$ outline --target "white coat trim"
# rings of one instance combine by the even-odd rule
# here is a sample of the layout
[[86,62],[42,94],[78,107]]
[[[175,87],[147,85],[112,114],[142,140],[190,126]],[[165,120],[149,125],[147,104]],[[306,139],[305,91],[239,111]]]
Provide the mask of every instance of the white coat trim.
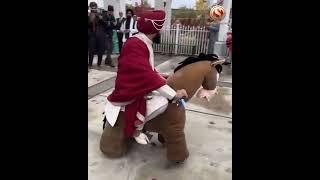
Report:
[[176,91],[171,88],[171,87],[166,84],[166,85],[163,86],[156,90],[160,93],[161,96],[167,97],[166,98],[171,100],[172,99],[175,97],[176,93]]
[[152,68],[153,71],[154,69],[154,54],[152,45],[153,43],[145,34],[140,32],[140,33],[137,34],[132,37],[135,37],[139,39],[145,43],[149,51],[149,62]]
[[130,104],[136,100],[130,100],[132,101],[124,102],[114,102],[108,101],[115,106],[125,106],[129,104]]
[[136,115],[139,120],[143,122],[145,121],[145,117],[140,113],[138,111]]

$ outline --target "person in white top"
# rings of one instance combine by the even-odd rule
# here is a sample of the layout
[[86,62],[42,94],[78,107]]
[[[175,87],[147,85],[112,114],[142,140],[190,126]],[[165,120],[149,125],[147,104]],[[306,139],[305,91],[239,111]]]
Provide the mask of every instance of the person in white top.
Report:
[[119,31],[123,33],[123,36],[122,41],[124,45],[124,43],[129,38],[133,36],[133,34],[134,34],[138,32],[137,27],[137,21],[133,18],[134,14],[132,10],[131,9],[127,9],[126,14],[126,19],[122,25]]
[[116,19],[116,27],[118,39],[119,52],[121,52],[122,46],[123,45],[122,41],[123,37],[123,33],[121,32],[120,31],[121,27],[123,24],[125,20],[124,16],[123,18],[123,13],[121,12],[119,12],[119,18]]

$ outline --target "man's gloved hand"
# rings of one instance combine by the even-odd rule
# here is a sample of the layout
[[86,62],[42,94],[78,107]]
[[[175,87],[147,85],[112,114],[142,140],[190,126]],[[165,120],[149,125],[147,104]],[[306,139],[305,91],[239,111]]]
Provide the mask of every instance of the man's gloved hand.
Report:
[[175,94],[174,100],[178,100],[184,98],[188,98],[188,95],[185,89],[181,89],[176,91],[176,96]]

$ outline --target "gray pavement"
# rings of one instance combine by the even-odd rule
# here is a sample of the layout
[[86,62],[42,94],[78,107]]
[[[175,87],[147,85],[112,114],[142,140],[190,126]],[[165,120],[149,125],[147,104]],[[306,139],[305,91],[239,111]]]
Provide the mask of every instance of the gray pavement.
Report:
[[[103,113],[106,97],[113,91],[114,76],[106,80],[102,80],[96,85],[91,86],[91,97],[88,97],[88,168],[89,180],[104,180],[108,179],[117,180],[149,180],[153,179],[160,180],[232,180],[232,87],[231,71],[228,71],[226,66],[222,75],[221,79],[223,83],[230,85],[230,87],[224,86],[218,89],[219,94],[215,96],[208,102],[204,100],[194,97],[187,103],[186,120],[186,125],[185,129],[188,148],[190,152],[190,157],[184,164],[177,166],[173,166],[166,161],[165,148],[161,146],[143,145],[135,144],[125,157],[117,159],[109,159],[102,154],[99,149],[99,142],[102,131],[102,123]],[[169,57],[161,63],[157,64],[157,70],[161,72],[171,72],[177,63],[185,57]]]

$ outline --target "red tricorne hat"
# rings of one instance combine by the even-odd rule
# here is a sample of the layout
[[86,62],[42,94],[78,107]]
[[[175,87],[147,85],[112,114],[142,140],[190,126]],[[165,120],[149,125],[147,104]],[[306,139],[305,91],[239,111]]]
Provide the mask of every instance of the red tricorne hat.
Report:
[[161,10],[154,10],[152,11],[144,11],[138,18],[137,27],[138,31],[143,33],[146,34],[150,34],[159,33],[163,26],[165,21],[165,12]]

